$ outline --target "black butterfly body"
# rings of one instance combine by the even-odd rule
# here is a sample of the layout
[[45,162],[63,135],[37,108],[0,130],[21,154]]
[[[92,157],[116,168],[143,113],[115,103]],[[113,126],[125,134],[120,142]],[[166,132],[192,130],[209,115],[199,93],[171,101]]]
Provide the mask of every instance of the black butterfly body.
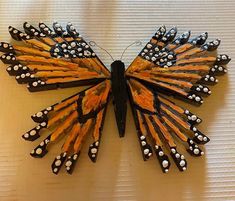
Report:
[[[166,152],[170,152],[171,157],[180,171],[184,171],[188,168],[185,157],[178,152],[175,138],[178,138],[192,156],[200,156],[204,154],[197,144],[206,144],[210,139],[197,129],[196,125],[202,121],[199,117],[168,99],[168,96],[199,105],[203,103],[203,96],[209,96],[211,92],[207,85],[212,85],[218,82],[216,75],[221,75],[227,71],[224,66],[231,60],[227,55],[212,55],[212,51],[216,50],[220,43],[218,39],[205,44],[208,34],[204,33],[190,40],[190,32],[186,32],[177,37],[177,29],[174,27],[167,32],[164,26],[160,27],[156,33],[126,70],[123,61],[118,60],[111,63],[111,72],[106,68],[89,45],[79,34],[71,23],[67,23],[66,30],[56,22],[51,30],[45,23],[39,23],[39,30],[28,23],[24,23],[24,33],[10,26],[9,31],[13,39],[23,42],[24,45],[12,45],[4,42],[0,43],[0,51],[5,53],[0,57],[4,64],[11,64],[6,69],[9,75],[15,76],[18,83],[26,83],[30,92],[85,85],[91,85],[91,87],[32,115],[32,120],[38,124],[22,136],[25,140],[33,141],[40,137],[42,129],[49,131],[49,135],[31,152],[31,156],[41,158],[47,153],[48,146],[62,137],[67,137],[61,149],[61,153],[56,157],[51,166],[53,173],[57,174],[64,163],[67,172],[72,173],[84,140],[90,132],[93,137],[93,143],[89,146],[88,155],[92,161],[96,162],[108,102],[112,97],[117,125],[120,137],[124,136],[125,130],[128,96],[130,102],[143,158],[145,161],[155,152],[163,172],[168,172],[171,164]],[[153,141],[153,148],[148,141]]]

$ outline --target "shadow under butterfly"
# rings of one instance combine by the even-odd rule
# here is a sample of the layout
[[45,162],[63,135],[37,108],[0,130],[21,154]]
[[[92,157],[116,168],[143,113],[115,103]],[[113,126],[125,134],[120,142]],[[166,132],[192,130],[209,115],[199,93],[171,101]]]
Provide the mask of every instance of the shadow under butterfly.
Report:
[[[185,157],[177,151],[177,144],[174,138],[178,137],[191,155],[200,156],[205,153],[197,145],[209,142],[209,138],[200,131],[195,126],[203,121],[194,114],[171,101],[168,97],[178,98],[184,101],[199,105],[203,103],[203,96],[209,96],[211,92],[207,85],[212,85],[218,82],[216,75],[222,75],[227,71],[225,66],[231,59],[226,55],[211,55],[212,51],[216,50],[220,43],[219,39],[206,43],[208,35],[206,32],[190,40],[190,30],[177,37],[177,29],[174,27],[168,31],[162,25],[126,70],[123,61],[117,60],[111,64],[111,72],[106,68],[86,41],[81,37],[72,24],[68,23],[65,30],[59,23],[55,22],[52,29],[43,23],[39,23],[39,30],[25,21],[24,26],[24,32],[10,26],[9,31],[13,39],[22,41],[23,45],[13,45],[4,42],[0,42],[0,51],[5,53],[0,56],[3,63],[11,65],[6,68],[9,75],[15,76],[18,83],[27,84],[28,90],[32,92],[85,85],[93,86],[34,114],[31,119],[38,124],[22,136],[25,140],[33,141],[40,137],[41,130],[50,128],[50,134],[30,153],[32,157],[40,158],[46,155],[48,146],[64,135],[65,140],[60,153],[55,159],[51,166],[53,173],[57,174],[65,163],[66,172],[72,173],[80,153],[83,141],[90,132],[93,137],[93,142],[88,149],[88,155],[92,161],[96,162],[108,102],[112,97],[117,125],[120,137],[124,137],[126,120],[127,100],[129,96],[143,159],[147,160],[155,152],[161,168],[164,173],[168,172],[171,164],[167,154],[169,152],[173,160],[180,171],[186,171],[187,163]],[[150,146],[149,139],[153,142],[154,146]]]

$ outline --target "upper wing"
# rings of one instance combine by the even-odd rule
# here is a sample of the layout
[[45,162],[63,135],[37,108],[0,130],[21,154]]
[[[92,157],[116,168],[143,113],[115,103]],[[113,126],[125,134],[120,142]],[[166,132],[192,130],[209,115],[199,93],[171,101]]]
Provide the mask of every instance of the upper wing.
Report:
[[104,80],[106,78],[110,77],[110,73],[99,59],[91,48],[79,34],[71,23],[67,23],[66,30],[60,25],[56,21],[53,25],[53,30],[43,23],[39,23],[39,29],[38,29],[26,22],[23,25],[25,33],[24,33],[17,29],[10,26],[9,31],[13,39],[22,43],[9,44],[4,42],[0,42],[0,51],[5,53],[0,58],[6,64],[11,64],[6,69],[9,74],[16,76],[17,83],[28,83],[28,89],[31,91],[35,91],[53,89],[60,87],[69,87],[90,84]]
[[211,42],[205,43],[208,34],[204,33],[197,37],[190,40],[190,32],[186,32],[177,38],[176,35],[177,31],[175,27],[167,32],[163,25],[151,39],[126,71],[132,108],[144,157],[146,160],[152,153],[151,149],[146,140],[147,134],[154,138],[156,152],[162,168],[164,172],[168,171],[170,164],[168,158],[163,152],[163,147],[162,138],[171,150],[172,157],[180,170],[185,170],[187,163],[183,156],[180,155],[176,149],[176,144],[174,140],[174,136],[178,136],[183,142],[187,142],[191,154],[198,156],[203,154],[197,144],[205,144],[210,139],[200,132],[194,125],[202,121],[195,115],[170,101],[165,95],[169,95],[192,103],[203,104],[202,96],[206,96],[212,94],[207,85],[217,83],[218,81],[215,75],[220,75],[228,71],[224,67],[231,59],[226,55],[217,55],[212,51],[216,50],[220,43],[218,39]]
[[46,132],[50,134],[31,152],[31,156],[39,158],[43,157],[48,152],[47,148],[58,141],[62,137],[67,136],[61,149],[61,152],[55,159],[51,166],[53,173],[57,174],[61,168],[64,162],[68,173],[72,173],[76,162],[81,150],[82,144],[88,134],[91,133],[94,141],[89,148],[88,154],[91,160],[95,162],[97,157],[99,145],[100,143],[101,133],[104,121],[106,110],[110,94],[111,84],[109,80],[106,80],[98,84],[68,98],[43,110],[31,116],[34,122],[38,123],[35,127],[27,132],[22,136],[25,140],[34,141]]
[[165,33],[166,31],[165,27],[161,27],[154,37],[150,41],[141,52],[136,59],[135,59],[127,70],[126,75],[145,82],[156,87],[159,90],[181,97],[192,102],[199,103],[199,104],[203,103],[202,97],[199,94],[209,95],[211,93],[208,87],[201,84],[213,84],[218,81],[215,77],[215,75],[219,75],[225,73],[227,70],[223,65],[227,64],[231,59],[226,55],[216,55],[211,52],[216,50],[220,43],[218,39],[211,42],[205,43],[208,34],[204,33],[197,37],[190,40],[189,41],[190,33],[189,31],[174,39],[177,32],[176,28],[172,28],[169,32]]

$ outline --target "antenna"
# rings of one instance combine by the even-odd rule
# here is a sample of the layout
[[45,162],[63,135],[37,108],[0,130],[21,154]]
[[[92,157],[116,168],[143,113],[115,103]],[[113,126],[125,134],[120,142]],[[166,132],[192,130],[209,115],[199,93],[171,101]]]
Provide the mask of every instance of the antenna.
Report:
[[105,49],[100,46],[94,41],[89,41],[89,45],[92,46],[96,46],[107,53],[114,62],[114,59],[110,53]]
[[143,43],[139,40],[137,41],[136,41],[127,46],[124,50],[121,55],[120,59],[121,61],[124,54],[128,48],[134,45],[139,46],[143,45],[141,44]]

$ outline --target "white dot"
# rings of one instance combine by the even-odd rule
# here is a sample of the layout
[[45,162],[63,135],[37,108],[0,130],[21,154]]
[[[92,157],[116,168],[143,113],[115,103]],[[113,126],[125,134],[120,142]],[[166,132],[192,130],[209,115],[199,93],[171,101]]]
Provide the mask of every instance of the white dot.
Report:
[[152,61],[156,61],[156,57],[152,57],[151,59]]
[[176,158],[180,158],[180,154],[178,153],[176,154],[175,155]]
[[146,139],[144,138],[146,137],[142,135],[140,138],[142,140]]
[[203,140],[202,134],[201,136],[200,134],[197,138],[201,141]]
[[197,118],[197,116],[196,115],[192,115],[191,118],[194,122]]
[[61,164],[61,160],[56,160],[55,163],[56,166],[60,166]]
[[180,163],[181,168],[182,167],[185,166],[185,160],[181,160]]
[[26,23],[25,25],[28,29],[30,26],[30,24]]
[[159,156],[163,156],[164,154],[161,150],[159,153]]
[[145,143],[147,142],[143,141],[141,142],[142,146],[145,146],[147,144]]
[[173,59],[173,55],[169,55],[168,57],[169,59]]
[[149,149],[144,149],[144,153],[146,156],[149,152]]
[[40,24],[40,28],[45,28],[45,24]]
[[31,136],[33,136],[37,133],[36,132],[35,130],[31,130],[30,133]]
[[8,44],[6,43],[4,44],[3,45],[4,48],[8,48]]
[[152,45],[151,44],[147,44],[147,48],[152,48]]
[[54,168],[53,171],[53,172],[57,172],[58,170],[58,168]]
[[37,148],[36,151],[36,152],[39,156],[42,152],[42,149],[41,148]]
[[44,114],[42,112],[38,112],[36,115],[38,117],[40,117]]
[[56,157],[57,160],[61,159],[61,156],[60,155]]
[[172,147],[171,152],[175,154],[176,152],[177,151],[173,148]]
[[201,99],[201,98],[197,96],[195,99],[198,103]]
[[46,126],[46,122],[42,122],[40,125],[43,127]]
[[69,167],[70,165],[71,167],[72,163],[70,160],[66,162],[65,166]]
[[27,134],[26,132],[24,135],[25,138],[28,138],[29,136],[28,132]]
[[37,82],[33,82],[32,84],[35,88],[38,84]]
[[163,160],[162,165],[164,168],[168,167],[169,163],[167,160]]
[[194,149],[193,153],[194,151],[194,154],[198,155],[200,151],[198,150],[200,149]]
[[95,154],[96,152],[97,154],[97,149],[96,148],[92,148],[91,151],[91,153]]
[[222,55],[221,59],[222,58],[224,60],[228,59],[227,58],[227,56],[226,55]]
[[76,160],[78,156],[76,153],[73,157],[73,160]]
[[48,107],[47,109],[48,111],[52,110],[52,107]]

